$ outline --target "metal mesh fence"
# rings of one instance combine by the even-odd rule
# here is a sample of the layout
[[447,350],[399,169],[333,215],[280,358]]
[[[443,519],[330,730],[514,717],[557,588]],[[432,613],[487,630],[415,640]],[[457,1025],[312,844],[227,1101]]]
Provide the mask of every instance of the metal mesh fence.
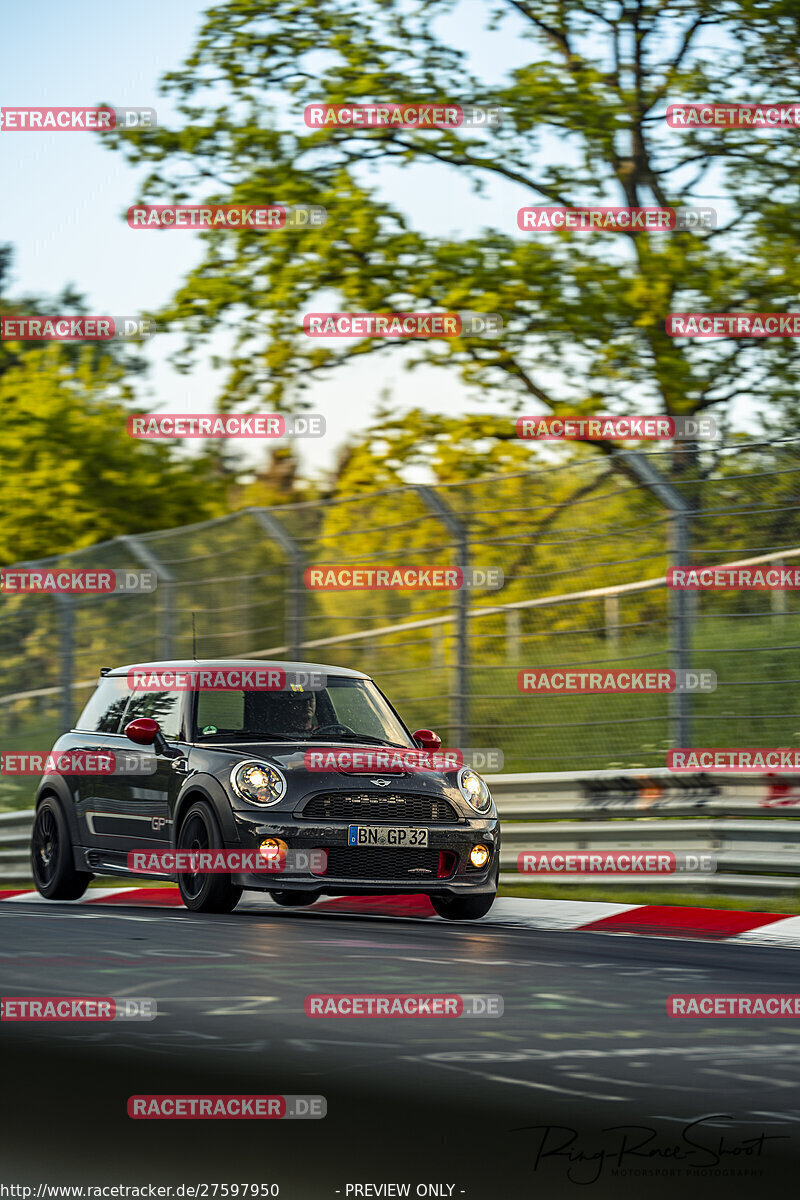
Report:
[[[695,592],[677,618],[662,576],[675,557],[675,518],[624,463],[599,457],[425,489],[412,486],[291,506],[247,510],[201,524],[114,540],[37,566],[157,570],[158,588],[151,594],[94,596],[4,595],[0,600],[0,715],[3,749],[47,749],[91,695],[100,667],[192,656],[193,613],[198,657],[295,659],[364,669],[383,687],[410,726],[436,728],[445,745],[502,749],[506,771],[661,766],[676,736],[674,697],[663,695],[525,695],[517,690],[517,673],[523,667],[674,667],[677,619],[682,620],[693,667],[716,671],[717,691],[691,697],[692,744],[704,746],[790,746],[800,727],[800,677],[795,674],[800,638],[797,594],[788,590]],[[692,562],[712,564],[763,556],[790,564],[800,559],[800,443],[744,444],[676,459],[675,449],[646,455],[688,506]],[[325,564],[500,567],[506,580],[500,591],[314,591],[304,584],[304,569]],[[0,779],[0,806],[29,802],[30,782]]]

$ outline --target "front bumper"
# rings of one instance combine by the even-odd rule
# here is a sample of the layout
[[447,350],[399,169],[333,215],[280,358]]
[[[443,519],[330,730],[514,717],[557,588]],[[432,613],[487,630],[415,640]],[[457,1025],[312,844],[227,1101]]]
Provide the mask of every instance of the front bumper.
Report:
[[[415,822],[413,827],[428,828],[427,852],[386,847],[348,847],[348,828],[352,821],[327,820],[323,821],[296,820],[289,814],[280,814],[280,819],[264,820],[262,816],[235,811],[234,816],[241,847],[255,850],[265,838],[280,838],[293,850],[329,850],[328,869],[325,874],[314,874],[309,871],[291,871],[232,875],[232,882],[249,890],[281,891],[300,890],[320,895],[430,893],[453,896],[495,893],[500,849],[500,823],[497,817],[448,823]],[[468,863],[471,848],[480,842],[492,851],[488,863],[478,871]],[[397,822],[370,822],[390,826]]]

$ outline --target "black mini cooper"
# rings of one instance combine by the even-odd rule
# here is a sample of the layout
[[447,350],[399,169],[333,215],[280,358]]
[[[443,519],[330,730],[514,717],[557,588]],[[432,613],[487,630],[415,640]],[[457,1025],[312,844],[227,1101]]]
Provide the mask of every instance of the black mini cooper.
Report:
[[[266,891],[283,906],[310,905],[322,895],[426,893],[440,917],[467,921],[487,914],[497,893],[500,831],[496,807],[484,779],[447,758],[445,769],[415,766],[415,755],[436,763],[441,740],[429,730],[411,733],[372,678],[354,670],[301,663],[240,661],[226,666],[249,673],[273,668],[290,678],[322,681],[322,686],[294,683],[278,691],[249,686],[219,690],[192,682],[209,678],[219,662],[191,660],[103,669],[97,688],[71,731],[59,738],[51,753],[58,769],[44,776],[38,788],[32,843],[32,872],[38,892],[52,900],[78,899],[96,874],[176,879],[185,905],[196,912],[230,912],[246,889]],[[239,861],[254,869],[228,873],[133,869],[132,863],[172,862],[167,851],[247,851]],[[104,756],[129,767],[111,772],[82,773],[81,762]],[[191,680],[179,690],[144,690],[141,679],[170,680]],[[284,855],[281,872],[258,870],[257,854]],[[181,860],[202,867],[203,858]]]

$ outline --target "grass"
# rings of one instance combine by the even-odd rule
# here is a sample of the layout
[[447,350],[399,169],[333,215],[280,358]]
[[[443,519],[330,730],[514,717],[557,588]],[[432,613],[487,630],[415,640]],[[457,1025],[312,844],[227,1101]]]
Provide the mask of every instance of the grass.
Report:
[[[170,882],[152,878],[141,878],[135,879],[127,876],[123,877],[110,876],[108,877],[96,876],[89,885],[89,889],[97,888],[101,889],[112,888],[118,889],[144,887],[148,888],[170,886]],[[34,889],[33,879],[4,881],[0,878],[0,890],[9,890],[28,891]]]
[[553,900],[578,900],[596,902],[728,909],[737,910],[786,914],[800,914],[800,887],[795,895],[784,894],[774,897],[729,895],[709,892],[677,892],[673,890],[639,889],[627,887],[598,887],[559,885],[538,885],[534,887],[514,884],[500,886],[498,895],[502,897],[520,897]]
[[[517,692],[517,667],[483,671],[473,668],[475,686],[470,711],[472,746],[498,746],[504,750],[506,772],[616,768],[629,769],[664,766],[666,751],[671,747],[670,696],[653,694],[524,695]],[[778,618],[705,618],[694,626],[692,666],[716,671],[718,683],[715,692],[695,694],[691,699],[693,743],[699,746],[793,746],[800,740],[800,680],[793,668],[793,656],[779,645],[794,642],[793,630],[800,634],[800,613]],[[647,634],[626,639],[618,660],[603,642],[562,638],[536,642],[519,667],[581,666],[591,660],[609,669],[654,669],[670,662],[663,638]]]
[[[624,770],[662,766],[671,743],[670,696],[653,694],[546,695],[518,693],[517,674],[522,667],[591,666],[595,669],[663,669],[670,659],[662,626],[656,632],[628,633],[617,652],[601,637],[575,634],[567,630],[525,637],[517,663],[502,663],[497,656],[504,639],[475,638],[471,651],[470,746],[502,749],[506,772],[555,771],[610,768]],[[717,691],[692,696],[693,742],[699,746],[791,746],[800,740],[800,678],[794,678],[791,651],[795,634],[800,647],[800,611],[765,618],[741,613],[703,617],[693,624],[692,665],[717,672]],[[456,684],[452,664],[443,670],[415,660],[415,651],[386,643],[370,664],[354,653],[352,665],[370,669],[412,728],[433,727],[451,746],[453,706],[447,692]],[[54,709],[18,716],[15,732],[3,738],[4,750],[49,750],[60,731]],[[29,807],[35,791],[35,779],[4,777],[0,779],[0,810]],[[580,611],[588,625],[590,615],[582,605]]]

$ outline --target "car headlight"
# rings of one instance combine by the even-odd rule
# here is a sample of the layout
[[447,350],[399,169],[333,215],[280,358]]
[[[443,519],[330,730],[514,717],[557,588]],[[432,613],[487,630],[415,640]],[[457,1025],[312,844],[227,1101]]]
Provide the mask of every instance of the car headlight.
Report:
[[275,805],[284,795],[287,787],[285,778],[278,769],[266,763],[246,761],[236,765],[231,772],[230,778],[232,787],[238,796],[250,803],[261,806]]
[[493,799],[487,784],[472,768],[462,768],[459,773],[458,780],[458,786],[467,803],[478,812],[484,815],[489,814],[493,808]]

